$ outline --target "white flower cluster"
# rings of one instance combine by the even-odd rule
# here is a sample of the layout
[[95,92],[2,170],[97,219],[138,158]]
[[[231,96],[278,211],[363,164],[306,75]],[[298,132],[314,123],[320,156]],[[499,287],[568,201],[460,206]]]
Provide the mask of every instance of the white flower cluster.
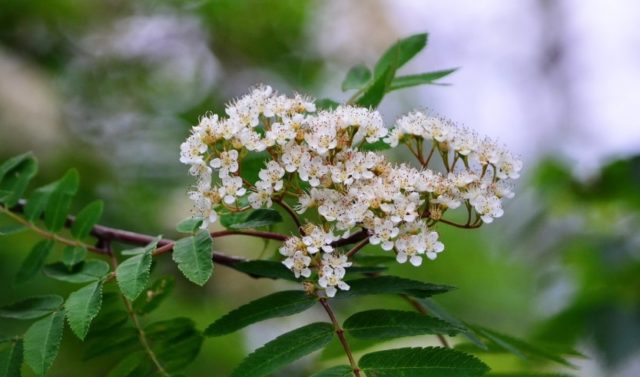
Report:
[[[261,86],[226,107],[227,118],[210,115],[204,117],[181,147],[180,161],[191,166],[190,173],[197,176],[197,183],[189,194],[205,227],[217,218],[216,210],[223,208],[236,211],[248,208],[271,207],[274,200],[282,201],[286,194],[296,197],[295,208],[299,214],[315,209],[323,221],[321,225],[306,224],[300,237],[290,237],[279,251],[285,258],[283,263],[298,277],[310,278],[315,272],[319,286],[331,297],[339,289],[350,288],[342,280],[350,263],[347,257],[332,249],[335,241],[349,236],[359,229],[368,233],[369,242],[395,254],[398,262],[420,266],[423,256],[433,260],[444,248],[432,226],[444,219],[444,213],[462,206],[467,209],[468,221],[462,227],[475,227],[502,216],[502,199],[513,197],[510,181],[518,178],[523,163],[491,139],[480,137],[470,130],[444,119],[417,112],[403,116],[392,129],[386,128],[379,112],[352,106],[340,106],[333,110],[317,112],[313,101],[301,96],[288,97],[276,94],[269,86]],[[419,151],[419,168],[407,164],[393,165],[381,154],[365,150],[365,146],[381,141],[392,147],[402,144],[430,150],[428,159]],[[251,183],[241,177],[242,160],[248,153],[265,151],[272,157],[258,174],[259,180]],[[432,155],[440,156],[444,166],[443,174],[428,168]]]

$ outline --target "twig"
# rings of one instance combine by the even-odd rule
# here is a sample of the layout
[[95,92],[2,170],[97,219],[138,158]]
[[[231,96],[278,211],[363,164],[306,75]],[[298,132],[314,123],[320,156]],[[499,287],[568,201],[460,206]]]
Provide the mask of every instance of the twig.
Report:
[[296,225],[299,231],[302,227],[302,223],[299,217],[295,211],[282,199],[278,199],[280,200],[275,200],[275,204],[276,203],[282,207],[290,216]]
[[368,237],[361,241],[349,250],[346,254],[347,257],[350,258],[354,256],[355,254],[369,243],[369,239]]
[[344,350],[347,356],[351,366],[353,373],[356,377],[361,377],[360,370],[356,363],[349,345],[344,335],[344,331],[337,320],[335,315],[333,311],[326,298],[320,298],[320,302],[323,307],[327,313],[330,319],[334,326],[335,331]]

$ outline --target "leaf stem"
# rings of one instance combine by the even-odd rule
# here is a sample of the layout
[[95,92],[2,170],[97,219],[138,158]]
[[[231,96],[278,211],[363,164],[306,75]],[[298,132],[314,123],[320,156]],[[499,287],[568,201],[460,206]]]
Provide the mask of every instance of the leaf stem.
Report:
[[282,199],[277,199],[279,200],[274,200],[274,202],[281,206],[290,216],[296,225],[299,231],[302,227],[302,223],[299,217],[291,207]]
[[[123,295],[120,292],[119,295],[123,301],[127,312],[138,334],[139,341],[152,362],[158,371],[159,375],[166,377],[170,377],[170,375],[164,368],[159,361],[156,355],[152,349],[149,343],[145,333],[141,325],[138,317],[130,301]],[[118,262],[116,256],[111,251],[110,243],[106,243],[106,248],[109,253],[112,267],[114,271],[118,268]]]
[[368,237],[358,243],[349,250],[346,254],[347,257],[350,258],[354,256],[355,254],[369,243],[369,239]]
[[335,331],[344,350],[347,356],[354,375],[356,377],[361,377],[361,371],[358,367],[356,363],[349,345],[344,335],[344,329],[340,325],[331,307],[326,298],[320,298],[319,300],[321,304],[327,313],[330,319],[334,326]]

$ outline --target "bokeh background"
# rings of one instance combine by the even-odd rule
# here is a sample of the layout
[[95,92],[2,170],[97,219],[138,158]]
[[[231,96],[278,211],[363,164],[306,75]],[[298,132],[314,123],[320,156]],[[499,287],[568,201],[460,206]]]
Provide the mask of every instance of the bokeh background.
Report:
[[[372,64],[393,41],[417,32],[430,32],[429,47],[402,71],[408,74],[460,66],[458,71],[442,81],[450,85],[415,88],[390,94],[380,108],[389,123],[412,108],[427,108],[503,141],[526,161],[524,175],[503,219],[476,232],[441,229],[447,249],[438,260],[417,268],[397,268],[405,275],[461,288],[437,301],[461,318],[527,338],[570,344],[589,357],[575,359],[577,376],[640,376],[640,125],[638,114],[640,107],[640,6],[636,1],[574,0],[473,1],[369,0],[212,0],[158,1],[0,0],[0,160],[31,149],[40,161],[39,183],[46,183],[77,166],[82,178],[79,206],[97,197],[107,202],[104,224],[172,237],[173,225],[190,213],[186,192],[190,179],[177,157],[178,147],[200,115],[208,111],[220,112],[225,102],[257,83],[269,83],[282,92],[298,91],[320,98],[347,99],[349,94],[340,92],[340,82],[351,65]],[[196,289],[179,278],[174,293],[150,319],[160,319],[191,315],[202,328],[229,309],[284,286],[280,283],[259,282],[220,267],[205,289]],[[207,340],[198,360],[184,373],[201,376],[226,376],[242,356],[278,334],[310,321],[305,314],[252,326],[243,333]],[[11,279],[35,239],[26,233],[0,239],[0,305],[28,294],[48,292],[53,283],[43,277],[16,287]],[[69,332],[50,376],[97,375],[114,363],[109,357],[85,362],[77,357],[83,346]],[[236,239],[217,240],[216,249],[255,258],[265,249],[261,242]],[[490,363],[497,372],[528,368],[521,360],[491,356]],[[298,363],[281,375],[302,375],[317,358]],[[0,325],[2,333],[19,333],[25,324],[5,320]],[[156,270],[173,273],[170,263],[160,262]],[[56,282],[52,287],[66,293],[73,288]],[[421,337],[418,344],[431,344],[435,340]],[[323,355],[320,362],[331,362],[331,355]]]

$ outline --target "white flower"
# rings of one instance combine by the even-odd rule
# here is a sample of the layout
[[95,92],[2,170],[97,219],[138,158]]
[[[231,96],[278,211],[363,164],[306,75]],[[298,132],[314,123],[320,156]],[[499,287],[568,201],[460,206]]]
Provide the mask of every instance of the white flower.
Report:
[[285,259],[282,263],[288,268],[293,271],[296,278],[298,278],[301,276],[308,278],[311,274],[311,270],[309,269],[309,265],[311,262],[311,258],[300,251],[296,251],[292,256]]
[[438,233],[431,231],[426,233],[425,239],[426,247],[426,256],[432,260],[436,259],[438,253],[442,252],[444,249],[444,244],[438,241]]
[[321,276],[318,281],[318,285],[323,288],[325,288],[326,295],[329,297],[334,297],[337,292],[337,288],[344,290],[349,290],[350,286],[342,280],[342,277],[332,272],[326,274],[323,269]]
[[246,189],[243,187],[243,183],[241,178],[236,176],[228,176],[222,178],[222,185],[219,189],[219,194],[223,199],[226,204],[231,204],[235,202],[238,197],[240,197],[246,193]]
[[498,218],[502,216],[504,212],[501,206],[501,202],[499,198],[495,196],[477,196],[471,204],[473,205],[475,209],[481,217],[482,221],[486,223],[492,223],[494,218]]
[[272,185],[266,182],[258,181],[255,186],[256,186],[256,192],[252,193],[248,196],[248,200],[252,208],[256,209],[264,206],[268,207],[272,207],[272,200],[273,190]]
[[282,178],[285,174],[285,170],[275,161],[269,161],[267,164],[266,169],[261,169],[259,172],[259,177],[262,181],[272,185],[275,191],[280,191],[283,187],[283,183]]
[[397,252],[396,259],[400,264],[404,263],[408,260],[412,265],[417,266],[422,265],[422,258],[419,254],[424,254],[426,247],[425,239],[419,235],[407,235],[399,238],[395,243],[395,247]]
[[334,253],[330,254],[323,254],[322,259],[322,266],[321,270],[324,275],[335,275],[339,278],[343,278],[346,273],[346,268],[351,266],[353,264],[348,261],[348,257],[346,255],[342,255]]
[[301,146],[294,143],[290,143],[285,146],[281,159],[285,169],[288,172],[294,172],[299,169],[301,165],[308,162],[311,158],[309,154],[306,149]]
[[321,157],[317,156],[312,159],[307,161],[303,161],[301,166],[299,168],[299,176],[301,180],[309,182],[312,187],[316,187],[320,184],[320,180],[324,175],[328,173],[329,169],[324,163]]
[[307,233],[302,239],[303,243],[307,246],[307,250],[309,254],[314,254],[321,250],[326,253],[330,253],[333,251],[333,247],[331,245],[335,238],[331,232],[326,232],[319,227],[315,226],[309,226],[305,228]]
[[238,171],[238,164],[237,160],[239,155],[237,150],[233,149],[232,150],[226,151],[221,152],[218,158],[213,159],[210,163],[211,167],[219,169],[221,178],[229,175],[229,173],[234,173]]
[[375,226],[373,229],[373,235],[369,238],[369,242],[373,245],[381,244],[382,249],[387,251],[393,249],[394,245],[392,240],[398,235],[399,231],[394,222],[390,220],[385,220],[376,218],[375,222]]

